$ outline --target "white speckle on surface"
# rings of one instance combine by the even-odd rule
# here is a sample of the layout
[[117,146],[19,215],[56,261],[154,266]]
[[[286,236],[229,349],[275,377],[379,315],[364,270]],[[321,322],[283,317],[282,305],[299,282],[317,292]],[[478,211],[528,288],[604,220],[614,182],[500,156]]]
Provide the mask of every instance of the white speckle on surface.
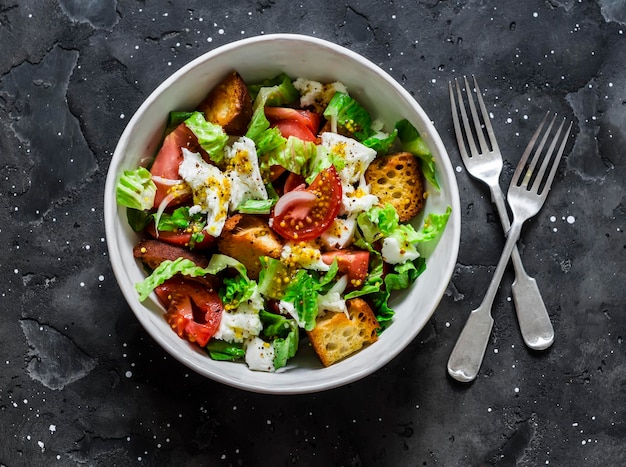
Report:
[[457,166],[456,168],[456,172],[460,173],[462,171],[462,167],[461,166]]
[[534,12],[533,15],[534,18],[537,18],[538,17],[538,13],[536,12]]
[[126,370],[125,375],[127,378],[131,378],[132,377],[132,373],[131,371],[127,371]]
[[568,216],[566,220],[568,224],[574,224],[575,220],[575,217],[570,215],[571,216]]
[[56,432],[56,425],[52,424],[49,427],[49,431],[52,433]]
[[551,216],[550,218],[550,222],[556,222],[556,216]]
[[515,393],[519,393],[520,390],[517,386],[514,390]]

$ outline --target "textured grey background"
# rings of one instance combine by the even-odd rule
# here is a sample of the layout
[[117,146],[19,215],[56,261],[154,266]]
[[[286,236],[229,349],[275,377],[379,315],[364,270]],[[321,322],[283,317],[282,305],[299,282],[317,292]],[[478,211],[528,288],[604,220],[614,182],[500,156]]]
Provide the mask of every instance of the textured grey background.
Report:
[[[626,3],[610,0],[396,1],[263,1],[0,0],[0,465],[336,465],[340,466],[519,465],[621,465],[626,458],[625,273],[624,147],[626,142]],[[192,59],[216,47],[241,38],[276,32],[297,32],[327,39],[363,54],[394,76],[420,103],[437,126],[458,173],[462,210],[462,242],[456,270],[440,307],[417,339],[385,368],[353,385],[313,395],[278,397],[242,392],[197,376],[165,354],[140,327],[118,289],[107,257],[102,213],[105,176],[118,137],[138,106],[163,79]],[[464,386],[447,377],[445,363],[470,310],[480,303],[503,245],[503,236],[486,188],[464,171],[455,142],[447,94],[448,80],[474,73],[482,86],[505,159],[503,187],[542,114],[549,109],[574,120],[574,136],[543,212],[525,225],[520,247],[528,273],[537,278],[556,330],[556,342],[547,352],[530,352],[521,342],[510,293],[510,270],[494,305],[495,327],[478,381]]]

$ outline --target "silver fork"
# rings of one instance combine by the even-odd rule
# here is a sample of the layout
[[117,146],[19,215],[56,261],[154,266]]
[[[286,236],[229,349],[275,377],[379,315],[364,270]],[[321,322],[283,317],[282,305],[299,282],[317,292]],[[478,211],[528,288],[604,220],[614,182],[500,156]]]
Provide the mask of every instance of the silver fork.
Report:
[[472,381],[477,375],[483,359],[493,324],[491,313],[492,304],[511,254],[520,235],[523,223],[538,213],[545,201],[570,133],[572,123],[570,123],[562,138],[559,148],[551,164],[552,155],[559,139],[565,120],[561,122],[540,165],[538,165],[543,148],[551,132],[556,116],[553,117],[538,146],[530,162],[527,161],[548,117],[547,113],[530,141],[519,162],[508,191],[507,199],[513,215],[513,221],[507,235],[507,239],[501,256],[488,289],[480,306],[471,312],[449,358],[447,368],[450,375],[458,381],[467,382]]
[[[455,131],[460,152],[465,166],[469,173],[489,186],[492,200],[496,206],[505,233],[510,227],[509,216],[506,208],[504,195],[498,183],[503,165],[502,157],[475,77],[473,77],[475,92],[478,98],[485,129],[489,138],[490,148],[486,141],[467,78],[464,77],[466,94],[480,148],[477,148],[465,107],[459,83],[455,78],[456,89],[463,126],[470,154],[467,150],[456,106],[452,84],[448,83]],[[554,341],[554,330],[537,284],[536,280],[528,275],[524,268],[517,246],[514,245],[511,257],[515,272],[515,279],[512,285],[512,292],[521,333],[524,341],[529,348],[540,350],[548,348]]]

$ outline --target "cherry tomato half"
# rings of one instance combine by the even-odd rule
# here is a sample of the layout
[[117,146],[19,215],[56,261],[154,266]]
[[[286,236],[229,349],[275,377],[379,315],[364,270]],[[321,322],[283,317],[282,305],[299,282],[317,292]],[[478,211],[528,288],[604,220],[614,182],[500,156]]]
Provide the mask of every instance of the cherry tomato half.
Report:
[[321,120],[321,116],[317,113],[311,111],[282,107],[265,107],[265,114],[270,124],[274,124],[280,121],[287,120],[296,121],[305,126],[315,135],[317,136]]
[[222,301],[217,293],[201,282],[180,277],[173,277],[154,289],[157,295],[167,310],[165,317],[167,322],[180,337],[204,347],[219,328],[223,309]]
[[270,226],[279,234],[285,238],[292,240],[308,240],[320,236],[332,223],[339,212],[342,196],[341,181],[333,165],[319,173],[310,186],[303,190],[297,190],[286,193],[280,198],[273,210],[270,219]]
[[[193,152],[204,152],[200,146],[196,137],[182,122],[170,133],[166,136],[160,149],[150,170],[152,175],[168,180],[181,180],[178,172],[180,164],[183,160],[182,150],[183,146]],[[155,181],[157,188],[154,204],[155,208],[159,206],[172,186]],[[182,198],[171,201],[170,206],[180,204],[184,199]]]
[[334,250],[322,253],[322,258],[323,262],[330,265],[336,258],[338,264],[339,274],[348,274],[348,288],[357,288],[361,286],[368,274],[369,262],[369,252],[362,250]]

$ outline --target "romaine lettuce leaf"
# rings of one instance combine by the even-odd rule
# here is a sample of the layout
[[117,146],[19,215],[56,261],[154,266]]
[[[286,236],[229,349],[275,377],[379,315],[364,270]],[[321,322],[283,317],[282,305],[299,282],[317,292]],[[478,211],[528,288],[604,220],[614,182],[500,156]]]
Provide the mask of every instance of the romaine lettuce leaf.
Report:
[[229,137],[220,125],[214,124],[205,120],[204,114],[196,111],[188,118],[183,123],[193,132],[202,148],[208,153],[212,161],[217,164],[221,164],[224,158],[224,148],[228,142]]
[[179,274],[195,277],[203,276],[209,274],[214,275],[229,267],[234,268],[239,274],[243,283],[256,287],[256,284],[248,278],[246,269],[244,265],[233,258],[226,255],[218,254],[214,254],[206,268],[199,267],[192,261],[188,259],[180,257],[175,260],[165,260],[148,276],[141,282],[135,284],[135,288],[138,292],[140,301],[144,301],[154,289],[177,274]]
[[316,157],[318,151],[317,146],[314,142],[309,141],[305,141],[293,136],[289,136],[283,145],[275,148],[269,152],[267,162],[269,166],[276,165],[280,165],[289,171],[297,174],[301,173],[303,168],[311,158]]
[[140,167],[134,170],[124,171],[120,177],[116,186],[116,200],[118,205],[138,210],[146,210],[152,208],[157,190],[156,186],[152,180],[150,172],[145,167]]
[[206,350],[211,358],[214,360],[225,361],[233,361],[245,358],[245,351],[243,347],[243,343],[229,343],[225,341],[217,339],[211,339],[207,345]]
[[281,106],[293,103],[300,97],[299,91],[293,86],[291,78],[287,74],[283,73],[275,77],[267,80],[261,83],[248,85],[248,89],[254,102],[253,108],[256,109],[260,106],[263,107],[267,105],[272,106]]
[[351,134],[360,142],[368,138],[373,134],[371,117],[367,111],[354,99],[347,94],[340,92],[336,92],[331,99],[323,114],[325,118],[331,121],[331,125],[334,123],[347,131]]
[[200,267],[188,259],[180,257],[175,260],[165,260],[148,276],[141,282],[135,284],[135,288],[138,292],[140,301],[144,301],[154,289],[177,274],[187,275],[193,277],[198,277],[207,274],[206,269]]
[[270,340],[274,347],[274,368],[277,369],[285,366],[288,359],[293,357],[296,353],[299,341],[299,334],[298,327],[294,320],[263,310],[259,312],[259,316],[263,325],[263,333],[264,337]]

